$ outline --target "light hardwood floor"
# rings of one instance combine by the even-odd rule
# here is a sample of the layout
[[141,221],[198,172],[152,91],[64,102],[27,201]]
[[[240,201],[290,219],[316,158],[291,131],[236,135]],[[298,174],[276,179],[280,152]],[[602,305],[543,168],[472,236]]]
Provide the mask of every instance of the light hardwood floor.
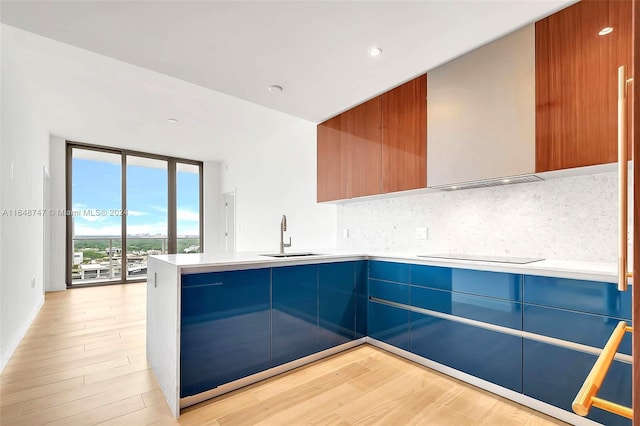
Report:
[[180,419],[173,418],[145,359],[145,283],[76,289],[46,295],[46,303],[0,377],[0,423],[4,426],[16,425],[27,426],[43,424],[66,425],[220,425],[345,425],[368,424],[395,425],[543,425],[563,423],[368,345],[364,345],[184,410]]

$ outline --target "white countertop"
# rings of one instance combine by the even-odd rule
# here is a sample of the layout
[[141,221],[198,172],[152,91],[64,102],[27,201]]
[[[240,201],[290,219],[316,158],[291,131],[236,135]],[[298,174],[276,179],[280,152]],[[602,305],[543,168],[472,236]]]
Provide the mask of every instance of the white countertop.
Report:
[[318,255],[297,257],[277,258],[262,256],[260,252],[244,252],[228,254],[181,254],[149,256],[173,265],[180,269],[180,273],[185,274],[284,266],[291,266],[308,264],[329,263],[337,261],[368,260],[376,260],[466,269],[545,276],[562,278],[579,279],[610,282],[615,283],[617,279],[616,275],[617,267],[615,263],[551,260],[545,260],[524,264],[516,264],[495,262],[442,259],[419,257],[415,254],[401,253],[330,253],[330,250],[320,250],[312,252],[323,253]]

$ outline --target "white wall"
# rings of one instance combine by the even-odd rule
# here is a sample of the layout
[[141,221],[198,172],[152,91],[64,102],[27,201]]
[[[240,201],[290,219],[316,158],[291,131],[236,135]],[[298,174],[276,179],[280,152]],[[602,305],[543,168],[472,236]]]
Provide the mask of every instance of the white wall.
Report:
[[203,222],[204,228],[204,236],[203,241],[206,253],[220,252],[220,200],[221,176],[220,163],[207,161],[203,165],[203,206],[204,218]]
[[[46,291],[60,291],[66,289],[66,257],[65,253],[66,241],[66,217],[57,214],[50,217],[51,222],[50,227],[51,232],[50,239],[50,275]],[[50,156],[49,160],[51,180],[50,179],[51,192],[50,207],[52,211],[57,212],[66,209],[65,159],[66,155],[65,139],[51,134],[49,140],[50,141],[49,148]]]
[[[37,99],[26,77],[26,69],[12,35],[2,32],[1,37],[2,54],[1,71],[2,80],[1,117],[0,172],[2,176],[0,197],[3,210],[43,209],[43,167],[48,165],[48,133],[40,115]],[[1,237],[0,242],[0,288],[1,310],[0,349],[1,359],[0,368],[3,368],[37,313],[43,302],[43,220],[41,216],[14,216],[3,214],[0,218]]]
[[[345,204],[338,207],[338,247],[345,249],[388,252],[429,253],[459,253],[537,257],[558,260],[578,260],[616,263],[617,259],[617,173],[603,173],[523,184],[417,195]],[[416,240],[416,227],[428,227],[428,240]],[[344,228],[349,228],[350,237],[346,239],[343,235]]]
[[[335,247],[335,205],[316,205],[316,145],[303,142],[316,139],[316,124],[298,120],[290,120],[290,125],[283,127],[282,131],[254,145],[251,155],[239,146],[231,152],[223,167],[223,192],[236,190],[236,243],[237,251],[258,250],[276,252],[279,248],[281,218],[283,214],[287,216],[287,232],[284,239],[292,238],[292,247],[289,251],[329,249]],[[327,216],[332,216],[334,220],[327,220]]]
[[[228,169],[221,178],[226,192],[229,188],[237,190],[236,207],[239,227],[238,250],[277,249],[280,214],[290,214],[290,227],[295,247],[335,247],[336,206],[315,204],[315,124],[235,98],[7,26],[2,24],[2,139],[1,161],[2,208],[41,208],[43,196],[42,167],[48,166],[51,173],[51,206],[64,209],[64,139],[200,160],[208,163],[223,162]],[[30,279],[35,276],[38,287],[43,281],[43,250],[42,219],[2,219],[1,293],[2,355],[9,354],[10,344],[30,322],[32,312],[42,298],[30,289]],[[50,290],[64,289],[64,217],[53,216],[51,226],[51,269]],[[220,199],[214,192],[218,183],[205,177],[205,204],[214,204]],[[15,164],[15,180],[7,180],[11,161]],[[205,224],[205,232],[215,232],[219,227]],[[216,221],[219,214],[208,212],[205,217]],[[179,119],[175,125],[167,122],[170,117]],[[217,235],[205,235],[205,240],[216,239]]]

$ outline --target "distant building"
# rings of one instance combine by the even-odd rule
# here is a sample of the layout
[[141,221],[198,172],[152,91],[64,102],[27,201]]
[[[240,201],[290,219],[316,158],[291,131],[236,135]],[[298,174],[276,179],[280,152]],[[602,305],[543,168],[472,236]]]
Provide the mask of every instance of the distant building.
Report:
[[183,250],[186,253],[197,253],[200,251],[200,247],[196,245],[191,245]]
[[83,263],[83,257],[84,259],[83,252],[74,252],[73,263],[75,265],[79,265]]

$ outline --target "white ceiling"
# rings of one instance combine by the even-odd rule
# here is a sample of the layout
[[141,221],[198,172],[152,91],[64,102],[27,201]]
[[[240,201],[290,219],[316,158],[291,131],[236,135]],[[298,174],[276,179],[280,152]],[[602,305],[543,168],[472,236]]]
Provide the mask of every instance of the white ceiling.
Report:
[[[564,7],[575,0],[486,0],[364,1],[131,1],[113,0],[91,1],[11,1],[1,0],[0,20],[6,24],[212,89],[314,122],[320,122],[491,40]],[[384,53],[376,59],[368,57],[367,52],[373,46],[380,46]],[[270,93],[266,88],[272,84],[283,85],[284,91],[278,94]]]

